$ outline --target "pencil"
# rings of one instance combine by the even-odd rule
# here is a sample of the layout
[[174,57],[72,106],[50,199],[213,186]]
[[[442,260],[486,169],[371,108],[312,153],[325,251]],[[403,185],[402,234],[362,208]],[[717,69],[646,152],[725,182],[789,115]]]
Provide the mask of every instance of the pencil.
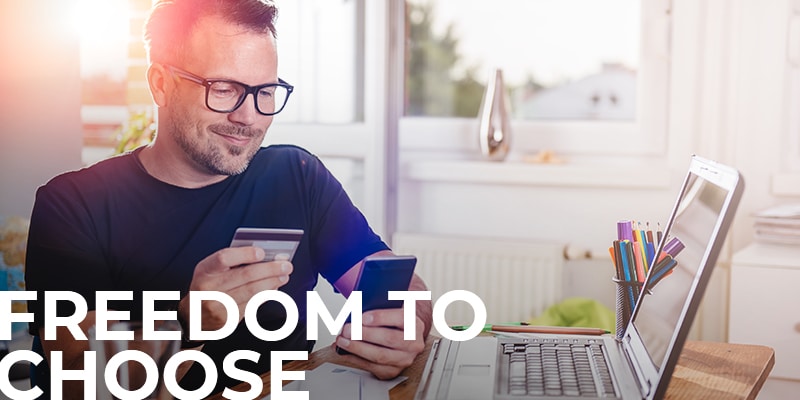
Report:
[[660,223],[657,223],[657,227],[656,238],[658,243],[660,243],[662,239],[663,233],[660,226]]
[[610,333],[609,331],[599,328],[577,327],[547,326],[521,325],[491,325],[491,331],[504,332],[527,333],[560,334],[594,335],[601,335]]

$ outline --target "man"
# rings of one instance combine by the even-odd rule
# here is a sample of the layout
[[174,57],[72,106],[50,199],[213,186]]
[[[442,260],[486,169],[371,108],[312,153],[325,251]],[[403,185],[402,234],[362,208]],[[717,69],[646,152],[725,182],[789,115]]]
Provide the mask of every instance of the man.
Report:
[[[363,258],[373,254],[390,254],[390,250],[372,230],[335,179],[314,156],[295,146],[260,147],[275,114],[281,111],[293,87],[279,79],[274,22],[276,7],[268,0],[175,0],[156,3],[146,24],[145,33],[149,65],[147,72],[149,87],[158,111],[157,138],[149,145],[76,172],[60,175],[38,190],[32,218],[27,259],[27,288],[40,291],[69,290],[85,296],[91,312],[81,326],[85,332],[94,323],[95,292],[100,290],[135,291],[134,301],[121,301],[113,307],[130,311],[133,319],[141,316],[141,291],[180,290],[183,297],[174,307],[183,326],[188,326],[190,291],[211,290],[224,292],[238,302],[241,316],[248,300],[259,291],[279,289],[291,295],[299,307],[301,320],[293,334],[279,342],[262,342],[251,335],[242,320],[234,333],[222,340],[200,344],[203,351],[218,361],[233,350],[246,348],[262,353],[258,363],[238,362],[238,367],[260,373],[268,371],[270,350],[308,350],[304,317],[306,291],[313,290],[319,273],[343,294],[350,295]],[[363,341],[350,341],[347,325],[335,343],[353,354],[346,356],[381,379],[397,376],[424,349],[424,339],[431,326],[430,302],[417,304],[416,341],[403,341],[403,310],[379,310],[363,313]],[[304,229],[305,233],[292,261],[261,262],[263,251],[254,247],[228,248],[234,230],[239,226]],[[75,341],[65,327],[55,340],[41,341],[44,355],[63,350],[65,370],[81,368],[86,341]],[[274,301],[259,308],[259,324],[270,331],[282,327],[286,312]],[[228,315],[215,302],[203,302],[202,327],[210,331],[222,326]],[[180,383],[186,390],[201,386],[204,375],[199,365],[193,365]],[[36,320],[29,326],[32,334],[43,337],[43,306],[42,301],[29,303]],[[223,374],[220,364],[217,391],[239,383]],[[426,290],[423,282],[415,275],[409,290]]]

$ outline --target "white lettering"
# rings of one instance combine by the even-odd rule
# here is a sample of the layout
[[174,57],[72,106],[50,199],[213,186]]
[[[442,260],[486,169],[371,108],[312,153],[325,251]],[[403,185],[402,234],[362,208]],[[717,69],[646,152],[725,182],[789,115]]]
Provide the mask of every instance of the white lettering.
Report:
[[274,400],[309,400],[309,395],[307,391],[301,391],[283,392],[282,380],[305,380],[305,371],[283,371],[282,369],[284,360],[308,360],[308,353],[303,351],[273,351],[271,354],[271,371],[271,394],[270,398]]
[[[158,368],[155,362],[149,355],[141,351],[135,350],[124,350],[111,357],[107,363],[104,372],[104,378],[108,389],[111,394],[120,399],[143,399],[155,391],[158,383]],[[144,369],[143,376],[135,376],[136,381],[143,377],[144,381],[138,389],[130,390],[122,387],[117,379],[117,373],[122,366],[123,372],[122,381],[126,384],[133,384],[132,380],[133,376],[128,376],[134,371],[138,371],[138,368],[128,365],[122,365],[132,361],[139,363]]]
[[177,321],[177,311],[172,310],[166,311],[156,311],[155,302],[166,300],[180,300],[180,291],[145,291],[143,294],[143,340],[181,340],[181,331],[159,330],[155,329],[155,321]]
[[22,361],[28,361],[34,365],[38,365],[43,359],[39,354],[29,350],[18,350],[9,353],[0,359],[0,392],[9,398],[23,400],[32,400],[37,398],[44,393],[37,385],[27,390],[20,390],[11,385],[9,378],[10,369],[16,363]]
[[329,311],[320,297],[318,292],[314,291],[307,291],[307,339],[312,340],[318,340],[318,317],[322,319],[330,334],[335,335],[341,330],[346,322],[348,314],[351,316],[351,338],[354,340],[362,340],[362,293],[354,290],[346,300],[335,320],[332,317]]
[[[86,336],[78,324],[85,319],[88,309],[86,301],[82,296],[77,293],[69,291],[48,291],[45,297],[45,319],[44,323],[45,333],[45,340],[57,340],[56,331],[58,326],[66,326],[75,340],[87,340]],[[75,313],[70,316],[62,317],[57,317],[57,307],[58,301],[70,301],[75,307]]]
[[98,291],[96,294],[96,313],[95,336],[98,340],[133,340],[133,333],[129,331],[108,331],[109,321],[128,321],[130,318],[130,311],[116,311],[108,309],[108,300],[125,300],[130,301],[133,297],[132,291]]
[[[253,335],[262,340],[267,341],[279,341],[289,336],[295,329],[299,320],[299,314],[298,309],[293,299],[286,293],[276,290],[267,290],[258,293],[249,300],[245,309],[245,322],[247,327]],[[268,331],[259,325],[257,318],[257,311],[260,306],[269,301],[276,301],[280,303],[286,311],[286,319],[283,326],[279,329],[274,331]]]
[[252,372],[241,370],[235,366],[235,362],[241,359],[245,359],[257,363],[261,355],[255,351],[247,350],[237,350],[232,352],[223,359],[223,370],[228,377],[250,384],[250,389],[245,392],[241,392],[235,391],[229,388],[225,388],[222,393],[222,397],[234,400],[254,399],[260,394],[263,388],[263,382],[260,376]]
[[88,400],[96,398],[96,353],[93,351],[84,351],[84,369],[80,370],[63,370],[63,355],[61,351],[51,351],[50,376],[51,398],[56,399],[63,399],[63,381],[69,380],[84,381],[84,399]]
[[[225,293],[216,291],[192,291],[190,294],[190,308],[189,335],[190,339],[199,341],[216,340],[222,339],[230,335],[235,329],[239,321],[239,314],[238,307],[234,299]],[[203,301],[215,301],[221,304],[225,307],[227,314],[227,319],[224,326],[215,331],[206,331],[202,330],[202,322],[201,309]]]
[[[486,322],[487,316],[485,305],[479,297],[471,292],[463,290],[454,290],[446,293],[440,297],[433,307],[433,323],[437,330],[441,334],[446,338],[455,341],[465,341],[476,337],[482,330]],[[473,322],[469,328],[463,331],[456,331],[450,328],[445,318],[445,314],[447,306],[454,301],[462,301],[466,302],[473,308],[474,314]]]
[[12,322],[32,322],[34,318],[32,313],[12,313],[12,301],[31,300],[35,300],[37,296],[37,292],[33,291],[0,291],[0,322],[0,336],[0,340],[12,340]]
[[416,301],[421,300],[431,300],[431,291],[388,291],[388,300],[403,300],[404,314],[404,340],[416,340]]
[[[218,373],[213,360],[206,354],[196,350],[185,350],[177,353],[170,358],[165,365],[164,378],[164,382],[167,389],[172,396],[179,399],[200,399],[209,396],[212,392],[216,384],[218,377]],[[193,361],[199,364],[205,372],[205,381],[201,387],[193,391],[188,391],[181,388],[176,379],[177,369],[184,362]]]

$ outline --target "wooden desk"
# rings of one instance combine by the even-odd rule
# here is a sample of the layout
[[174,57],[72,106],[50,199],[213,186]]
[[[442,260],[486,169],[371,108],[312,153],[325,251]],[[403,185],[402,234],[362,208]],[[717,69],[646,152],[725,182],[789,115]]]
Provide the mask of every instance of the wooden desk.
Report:
[[[684,347],[666,393],[666,399],[704,399],[708,400],[755,399],[775,363],[774,352],[771,348],[764,346],[695,341],[688,341]],[[396,386],[390,393],[391,400],[413,399],[423,371],[433,340],[429,338],[425,350],[402,375],[409,377],[406,381]],[[307,361],[295,361],[284,366],[284,370],[311,370],[326,362],[348,365],[329,347],[313,352]],[[270,373],[262,375],[264,384],[262,396],[268,394],[270,389]],[[235,390],[247,390],[248,386],[243,384]],[[223,399],[219,394],[211,399]]]

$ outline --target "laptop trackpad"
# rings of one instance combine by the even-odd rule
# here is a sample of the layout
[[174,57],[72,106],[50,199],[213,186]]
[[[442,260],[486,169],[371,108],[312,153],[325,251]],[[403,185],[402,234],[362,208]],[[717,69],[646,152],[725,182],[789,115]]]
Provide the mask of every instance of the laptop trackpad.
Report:
[[490,365],[487,364],[483,365],[460,365],[457,373],[458,375],[467,376],[488,376],[490,371]]
[[497,354],[497,343],[496,338],[484,337],[479,337],[460,343],[457,359],[453,369],[453,374],[446,399],[491,399],[493,395],[495,375],[495,366]]

